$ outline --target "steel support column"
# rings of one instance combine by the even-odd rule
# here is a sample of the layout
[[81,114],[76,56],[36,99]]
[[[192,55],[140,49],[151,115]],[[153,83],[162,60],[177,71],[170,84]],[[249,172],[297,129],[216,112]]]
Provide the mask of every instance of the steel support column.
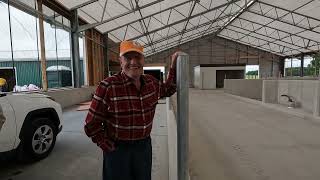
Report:
[[108,33],[105,33],[103,36],[103,40],[104,48],[103,46],[104,52],[104,76],[106,77],[110,76],[109,71],[109,66],[108,51]]
[[303,77],[304,75],[304,54],[302,54],[301,57],[301,61],[300,72],[300,76]]
[[[42,87],[43,91],[47,91],[48,89],[48,85],[46,69],[47,68],[46,65],[45,43],[44,32],[44,19],[42,15],[40,15],[39,18],[39,31],[40,45],[41,63],[41,67],[42,83]],[[37,0],[38,10],[42,13],[43,13],[42,4],[42,0]]]
[[71,11],[71,16],[72,14],[71,21],[71,55],[73,71],[73,85],[76,89],[77,88],[81,87],[80,80],[81,78],[80,65],[79,43],[79,32],[78,34],[79,25],[77,9]]
[[188,160],[188,140],[189,135],[188,131],[189,117],[189,79],[189,56],[185,53],[180,53],[177,60],[177,77],[176,75],[177,81],[177,137],[177,141],[178,147],[177,145],[178,175],[178,180],[188,180],[189,171]]

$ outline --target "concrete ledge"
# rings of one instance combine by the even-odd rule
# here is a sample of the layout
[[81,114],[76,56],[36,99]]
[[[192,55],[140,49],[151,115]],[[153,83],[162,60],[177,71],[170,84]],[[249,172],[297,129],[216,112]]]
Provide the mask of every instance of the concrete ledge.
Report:
[[93,94],[97,86],[86,86],[88,87],[76,88],[67,88],[51,89],[47,92],[42,92],[40,93],[45,94],[50,96],[56,100],[57,102],[61,104],[62,108],[63,108],[77,104],[83,102],[90,100],[91,100],[92,96],[92,92]]

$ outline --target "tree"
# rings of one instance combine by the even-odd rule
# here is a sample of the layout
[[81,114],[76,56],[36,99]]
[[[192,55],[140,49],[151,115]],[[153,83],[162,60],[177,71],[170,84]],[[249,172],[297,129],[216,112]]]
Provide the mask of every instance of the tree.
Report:
[[313,57],[313,61],[312,59],[311,62],[308,66],[309,69],[312,69],[310,70],[314,72],[313,76],[314,75],[317,76],[319,75],[320,61],[320,54],[318,53],[316,54],[315,54],[311,57]]
[[245,74],[248,75],[258,75],[258,70],[254,70],[256,71],[249,71]]

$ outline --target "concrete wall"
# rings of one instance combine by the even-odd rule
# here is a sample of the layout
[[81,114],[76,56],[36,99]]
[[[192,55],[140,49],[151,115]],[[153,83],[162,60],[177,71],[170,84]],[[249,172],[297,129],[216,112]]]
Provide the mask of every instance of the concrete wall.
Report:
[[276,59],[276,56],[272,54],[266,54],[266,58],[270,60],[266,61],[260,61],[259,64],[259,74],[260,78],[275,77],[279,77],[279,72],[280,74],[279,67],[279,61],[280,60]]
[[[245,67],[243,66],[233,66],[229,67],[199,67],[199,73],[198,70],[194,71],[195,73],[195,78],[197,75],[197,79],[194,82],[194,86],[200,89],[216,89],[216,71],[219,70],[244,70],[245,72]],[[195,67],[198,68],[198,67],[199,66]]]
[[46,94],[50,96],[56,100],[57,102],[61,104],[62,108],[63,108],[77,104],[83,102],[90,100],[91,100],[92,96],[91,96],[94,92],[96,88],[95,86],[88,86],[90,87],[74,88],[68,88],[54,89],[50,90],[47,92],[43,92],[43,94]]
[[224,82],[224,91],[227,93],[249,98],[254,99],[261,100],[262,98],[262,86],[263,80],[259,79],[254,80],[238,79],[225,79]]
[[283,94],[291,96],[296,103],[297,108],[300,108],[307,112],[314,114],[315,116],[319,116],[319,101],[320,81],[316,80],[265,80],[263,83],[263,102],[270,103],[277,103],[285,105],[288,105],[289,103],[286,97],[281,97]]
[[[179,50],[183,51],[190,55],[189,75],[190,79],[189,85],[194,86],[194,67],[200,64],[236,64],[243,63],[249,65],[259,65],[260,73],[261,75],[269,77],[272,75],[279,75],[279,62],[280,57],[276,55],[245,45],[232,41],[219,37],[212,38],[206,37],[208,38],[197,39],[181,45],[179,47]],[[167,50],[145,58],[146,63],[162,63],[169,64],[170,60],[170,55],[178,49],[178,48],[174,48]]]
[[195,68],[194,66],[194,87],[196,88],[200,88],[201,73],[200,72],[200,66],[196,66]]
[[266,103],[278,103],[278,80],[263,80],[262,95],[262,101]]

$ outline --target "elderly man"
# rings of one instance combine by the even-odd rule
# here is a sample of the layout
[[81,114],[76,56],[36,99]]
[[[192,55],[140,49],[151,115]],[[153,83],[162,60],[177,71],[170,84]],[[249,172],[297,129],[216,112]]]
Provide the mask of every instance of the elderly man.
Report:
[[142,46],[136,42],[132,41],[123,41],[120,45],[120,58],[121,72],[113,76],[107,78],[101,81],[95,93],[87,116],[85,122],[85,132],[103,151],[103,180],[151,180],[152,151],[150,135],[157,102],[159,98],[172,96],[176,91],[176,85],[175,78],[177,53],[173,54],[171,58],[171,66],[168,77],[165,83],[161,82],[155,78],[149,75],[143,74],[144,58]]

